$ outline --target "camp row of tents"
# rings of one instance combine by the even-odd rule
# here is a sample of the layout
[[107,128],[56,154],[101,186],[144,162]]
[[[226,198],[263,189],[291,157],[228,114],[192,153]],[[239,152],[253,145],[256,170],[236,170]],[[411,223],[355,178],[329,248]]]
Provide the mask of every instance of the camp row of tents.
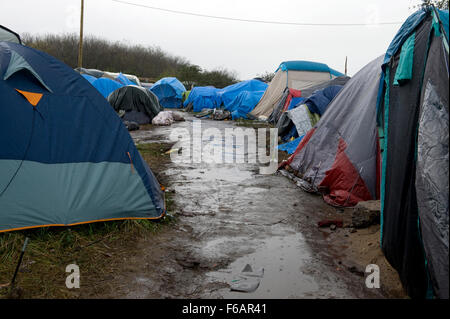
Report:
[[448,156],[449,118],[448,113],[449,81],[448,12],[431,8],[418,10],[406,20],[383,55],[370,62],[351,78],[320,63],[305,61],[289,61],[281,63],[269,85],[257,79],[240,82],[222,89],[211,87],[195,87],[189,93],[172,78],[161,79],[148,90],[128,75],[79,70],[84,76],[49,55],[21,44],[19,35],[5,28],[0,28],[0,232],[53,225],[73,225],[95,221],[134,218],[159,218],[165,214],[164,195],[157,180],[137,150],[124,124],[115,112],[123,109],[130,120],[139,121],[142,113],[150,117],[167,107],[186,107],[196,112],[206,108],[226,108],[234,118],[245,117],[271,122],[279,128],[280,139],[288,142],[292,155],[279,166],[293,171],[302,181],[302,189],[321,193],[327,203],[337,206],[352,206],[361,201],[381,199],[381,247],[387,259],[397,271],[410,296],[448,298],[448,211],[449,207]]
[[404,286],[411,297],[429,297],[448,298],[449,206],[449,54],[448,38],[449,32],[448,12],[430,8],[417,11],[406,20],[384,54],[370,62],[350,79],[336,72],[324,70],[325,76],[320,83],[300,83],[302,76],[301,63],[283,63],[262,98],[250,114],[273,123],[279,128],[280,138],[290,142],[279,147],[293,154],[281,164],[279,169],[287,169],[300,178],[300,186],[304,189],[322,194],[325,202],[338,207],[353,206],[361,201],[380,199],[381,205],[381,247],[388,261],[398,272]]

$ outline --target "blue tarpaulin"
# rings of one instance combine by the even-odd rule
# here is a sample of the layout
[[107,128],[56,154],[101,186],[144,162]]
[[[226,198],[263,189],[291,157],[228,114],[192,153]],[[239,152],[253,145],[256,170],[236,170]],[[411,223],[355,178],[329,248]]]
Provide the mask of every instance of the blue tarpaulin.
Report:
[[244,91],[239,93],[235,98],[225,109],[231,112],[233,120],[241,118],[246,119],[248,113],[252,111],[259,101],[264,93],[264,91]]
[[231,85],[219,90],[218,93],[225,108],[228,108],[229,106],[236,98],[241,92],[248,91],[252,92],[255,91],[263,91],[263,92],[267,89],[268,85],[260,80],[252,79],[244,81]]
[[85,74],[81,74],[82,76],[92,84],[96,79],[97,81],[97,78],[91,75]]
[[211,109],[215,108],[219,108],[221,104],[221,99],[218,93],[218,89],[212,86],[208,86],[206,87],[194,87],[188,97],[184,103],[185,107],[192,103],[194,112],[199,112],[205,108]]
[[177,78],[173,77],[167,77],[161,79],[154,84],[150,89],[158,98],[161,105],[166,108],[180,108],[182,105],[182,95],[186,90],[184,86]]
[[293,97],[291,100],[291,101],[288,107],[288,110],[290,110],[296,107],[302,103],[302,102],[306,99],[302,97]]
[[124,86],[124,85],[116,81],[112,80],[108,78],[99,78],[92,82],[91,84],[107,99],[108,95],[117,89]]
[[116,81],[117,81],[123,84],[124,85],[136,85],[136,83],[134,83],[134,82],[130,80],[125,76],[121,73],[120,72],[116,79]]
[[278,150],[287,152],[289,154],[293,154],[295,151],[298,145],[301,141],[303,139],[304,135],[303,135],[289,142],[279,145],[278,146]]

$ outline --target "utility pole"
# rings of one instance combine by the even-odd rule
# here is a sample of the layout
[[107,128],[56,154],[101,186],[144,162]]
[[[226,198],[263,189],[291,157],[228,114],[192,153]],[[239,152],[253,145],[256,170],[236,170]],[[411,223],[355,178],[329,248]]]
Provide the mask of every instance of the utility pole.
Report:
[[345,64],[345,75],[347,75],[347,57],[346,55]]
[[80,36],[79,43],[78,62],[78,67],[82,68],[82,57],[83,39],[83,24],[84,6],[84,0],[81,0],[81,10],[80,29]]

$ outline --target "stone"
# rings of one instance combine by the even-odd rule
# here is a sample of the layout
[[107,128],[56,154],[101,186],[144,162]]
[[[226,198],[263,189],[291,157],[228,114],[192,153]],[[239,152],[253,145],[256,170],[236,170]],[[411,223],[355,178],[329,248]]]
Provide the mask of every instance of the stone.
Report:
[[352,226],[356,228],[365,228],[375,224],[379,224],[380,220],[380,200],[372,200],[370,201],[359,202],[353,209],[352,216]]

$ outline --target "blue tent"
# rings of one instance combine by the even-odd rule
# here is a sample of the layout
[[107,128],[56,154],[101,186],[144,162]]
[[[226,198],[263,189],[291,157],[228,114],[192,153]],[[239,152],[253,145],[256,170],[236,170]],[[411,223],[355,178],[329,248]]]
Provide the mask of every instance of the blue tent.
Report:
[[100,78],[91,83],[106,99],[108,97],[110,93],[111,93],[117,89],[124,86],[123,84],[108,78]]
[[234,120],[240,118],[246,119],[248,113],[252,111],[259,101],[263,95],[265,91],[241,91],[235,98],[232,102],[228,104],[229,105],[224,108],[231,112],[232,118]]
[[166,108],[180,108],[182,105],[182,93],[186,91],[184,86],[177,78],[173,77],[167,77],[161,79],[154,84],[150,89],[158,98],[161,105]]
[[207,108],[211,109],[215,108],[219,108],[221,104],[221,99],[218,93],[218,89],[212,86],[208,86],[206,87],[194,87],[188,97],[184,103],[185,107],[192,103],[194,113],[195,112],[200,112],[202,109]]
[[10,42],[0,42],[0,232],[46,226],[63,226],[110,220],[143,218],[148,219],[160,218],[165,212],[163,193],[157,180],[135,146],[125,126],[109,104],[82,76],[63,63],[40,51]]
[[91,75],[85,74],[81,74],[82,76],[92,84],[96,79],[97,81],[97,78]]
[[221,98],[223,105],[227,108],[232,102],[241,92],[246,91],[263,91],[263,92],[267,89],[268,85],[260,80],[252,79],[233,84],[222,89],[218,92]]

